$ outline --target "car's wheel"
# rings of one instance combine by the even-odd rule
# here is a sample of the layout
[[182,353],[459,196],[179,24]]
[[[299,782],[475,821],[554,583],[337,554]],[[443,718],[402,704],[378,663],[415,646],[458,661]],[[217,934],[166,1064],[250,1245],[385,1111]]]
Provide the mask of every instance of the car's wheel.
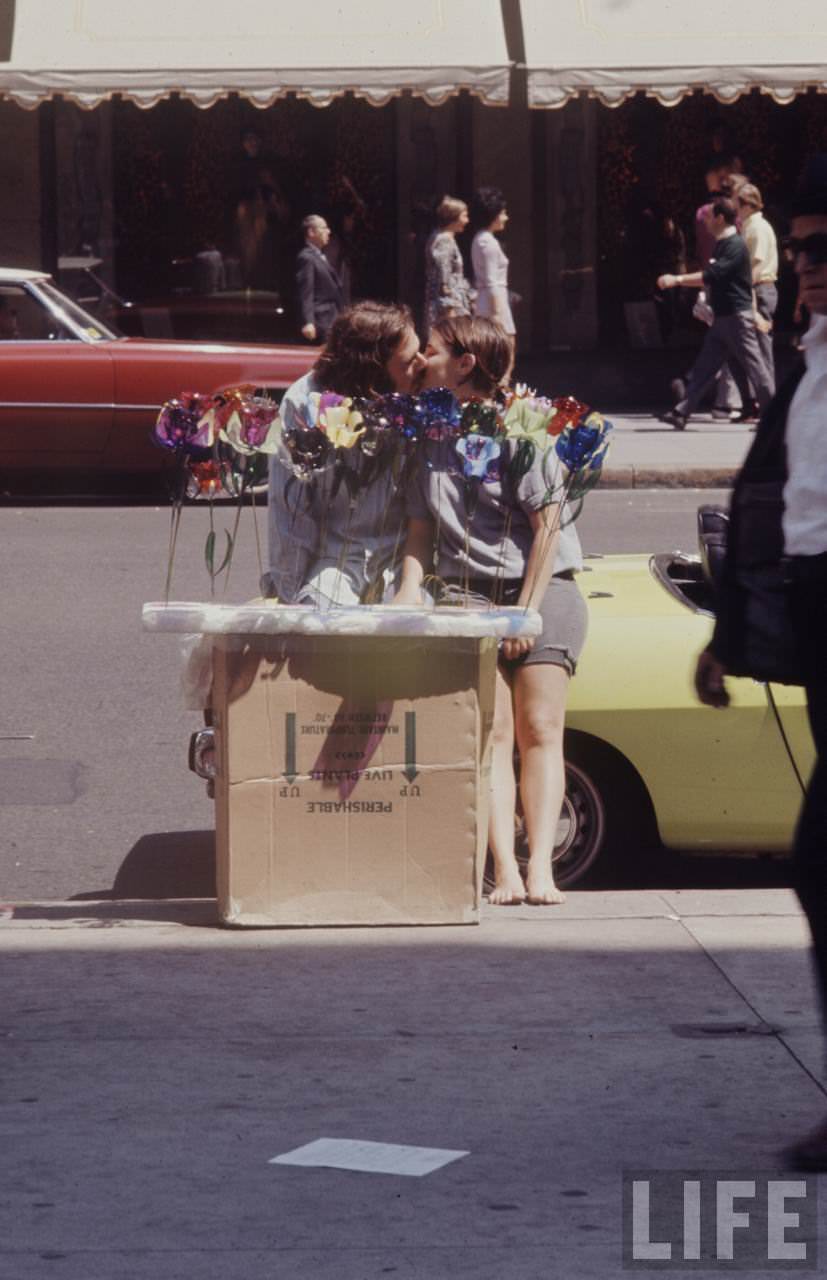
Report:
[[[570,761],[566,766],[566,787],[552,859],[556,881],[562,887],[580,880],[599,858],[604,842],[606,827],[606,809],[598,787],[588,773]],[[518,848],[520,856],[527,862],[528,850],[523,829],[518,832]],[[523,828],[522,816],[518,820]]]
[[[620,756],[604,744],[585,735],[567,735],[566,752],[566,789],[552,859],[556,882],[562,889],[580,884],[612,881],[623,870],[616,855],[622,850],[637,860],[657,842],[656,826],[648,793],[633,768]],[[522,812],[518,802],[515,850],[523,874],[528,864],[528,849]],[[493,887],[493,869],[490,854],[483,879],[486,892]]]

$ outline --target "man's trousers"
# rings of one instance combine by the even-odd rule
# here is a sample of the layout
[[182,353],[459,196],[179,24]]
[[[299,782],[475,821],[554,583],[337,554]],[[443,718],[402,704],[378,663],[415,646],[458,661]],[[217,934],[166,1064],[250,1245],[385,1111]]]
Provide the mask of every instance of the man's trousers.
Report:
[[753,388],[761,412],[768,404],[774,391],[774,376],[767,368],[758,341],[758,334],[751,310],[716,318],[708,330],[702,347],[688,380],[685,398],[675,406],[677,412],[688,418],[696,411],[706,389],[727,360],[732,360],[735,375],[746,404],[749,397],[749,387]]

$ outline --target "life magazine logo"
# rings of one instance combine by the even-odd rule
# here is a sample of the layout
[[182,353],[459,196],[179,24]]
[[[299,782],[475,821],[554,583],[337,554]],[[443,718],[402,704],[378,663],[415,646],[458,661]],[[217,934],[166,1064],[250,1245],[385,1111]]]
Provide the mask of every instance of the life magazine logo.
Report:
[[722,1171],[628,1170],[623,1173],[623,1268],[630,1270],[685,1270],[769,1272],[786,1271],[817,1271],[817,1177],[783,1171]]
[[11,61],[14,31],[15,15],[15,0],[0,0],[0,63]]

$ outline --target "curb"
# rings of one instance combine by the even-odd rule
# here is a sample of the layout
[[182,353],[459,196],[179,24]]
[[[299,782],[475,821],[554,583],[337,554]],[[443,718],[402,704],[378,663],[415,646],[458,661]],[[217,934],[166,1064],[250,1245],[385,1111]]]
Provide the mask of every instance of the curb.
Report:
[[704,468],[642,467],[629,466],[604,469],[599,488],[604,489],[650,489],[654,488],[675,489],[731,488],[739,468]]

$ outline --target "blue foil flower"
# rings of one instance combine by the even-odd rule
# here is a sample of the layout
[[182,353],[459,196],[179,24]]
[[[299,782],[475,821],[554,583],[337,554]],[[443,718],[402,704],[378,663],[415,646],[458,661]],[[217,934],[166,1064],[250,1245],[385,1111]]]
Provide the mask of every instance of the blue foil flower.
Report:
[[450,390],[443,387],[424,390],[419,397],[419,405],[426,429],[436,424],[451,426],[458,426],[462,415],[462,407]]
[[608,445],[607,437],[612,428],[610,423],[605,420],[598,414],[590,414],[585,422],[566,428],[558,438],[555,445],[557,455],[572,474],[587,468],[599,469],[602,464]]
[[476,478],[485,483],[490,483],[499,479],[499,469],[497,464],[501,451],[500,443],[488,436],[473,433],[456,440],[456,449],[463,458],[463,475],[469,479]]

